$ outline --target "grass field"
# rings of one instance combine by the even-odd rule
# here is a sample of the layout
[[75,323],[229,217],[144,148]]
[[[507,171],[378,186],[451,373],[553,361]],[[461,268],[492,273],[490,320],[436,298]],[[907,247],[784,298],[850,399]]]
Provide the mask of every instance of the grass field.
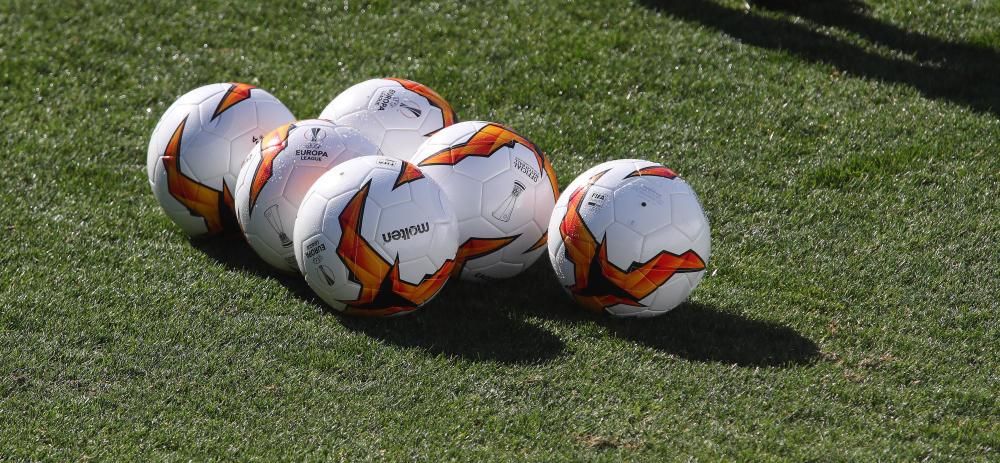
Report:
[[[996,461],[1000,444],[1000,32],[1000,1],[828,0],[799,9],[780,4],[746,10],[741,0],[432,3],[297,2],[287,8],[233,1],[167,5],[7,0],[0,4],[0,179],[0,460],[470,460],[489,461],[644,460]],[[206,82],[247,81],[270,90],[302,118],[315,117],[331,98],[354,82],[387,74],[426,82],[451,102],[461,118],[501,121],[528,135],[549,154],[564,186],[591,164],[622,156],[662,161],[685,177],[699,193],[714,229],[709,275],[687,303],[659,320],[621,321],[586,314],[565,297],[544,260],[517,279],[493,287],[454,283],[418,315],[386,321],[345,318],[332,313],[297,279],[273,275],[239,240],[191,242],[162,214],[145,181],[145,149],[155,122],[174,98]]]

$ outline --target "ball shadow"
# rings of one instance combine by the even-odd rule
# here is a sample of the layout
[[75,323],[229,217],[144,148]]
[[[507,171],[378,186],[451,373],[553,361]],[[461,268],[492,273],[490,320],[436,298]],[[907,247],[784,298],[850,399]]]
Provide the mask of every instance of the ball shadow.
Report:
[[537,309],[539,301],[551,301],[546,296],[524,287],[538,271],[540,261],[527,272],[517,277],[488,284],[451,280],[434,300],[414,314],[395,319],[368,319],[343,317],[343,325],[396,345],[421,349],[431,353],[478,361],[489,361],[508,364],[540,364],[556,358],[565,351],[565,343],[552,333],[525,320],[525,307]]
[[[697,302],[686,302],[668,313],[658,317],[644,319],[620,318],[590,312],[576,305],[554,279],[546,256],[520,277],[501,284],[497,289],[526,315],[573,323],[595,323],[605,327],[615,336],[691,361],[732,364],[744,367],[783,367],[807,364],[817,360],[820,352],[817,344],[790,327],[771,322],[750,319],[731,309]],[[538,305],[539,300],[548,302],[547,306]]]
[[603,322],[615,335],[691,361],[731,364],[743,367],[784,367],[808,364],[818,359],[820,350],[815,343],[791,328],[770,322],[755,320],[710,305],[689,301],[660,317],[649,319],[608,319]]
[[226,235],[204,238],[190,238],[190,244],[208,257],[231,271],[244,272],[262,278],[270,278],[278,281],[287,288],[297,298],[309,304],[326,307],[323,303],[312,291],[300,275],[281,272],[273,268],[261,259],[240,234],[226,234]]
[[276,271],[258,257],[251,247],[238,234],[191,240],[191,245],[230,270],[244,272],[263,278],[272,278],[283,284],[296,297],[336,317],[344,327],[396,346],[419,349],[434,355],[442,355],[475,361],[488,361],[509,364],[528,364],[541,363],[556,357],[566,349],[564,343],[551,333],[524,321],[508,312],[495,307],[504,296],[485,285],[452,282],[445,287],[443,294],[415,313],[397,318],[365,318],[345,316],[328,306],[317,296],[300,276]]
[[509,364],[542,364],[557,357],[566,349],[563,341],[549,332],[493,307],[485,307],[479,303],[467,303],[452,296],[433,301],[413,314],[397,318],[361,318],[342,316],[341,323],[347,328],[400,347],[415,348],[431,354],[457,358],[465,360]]
[[264,278],[273,278],[285,285],[294,296],[337,317],[344,327],[393,345],[466,360],[514,364],[541,364],[556,358],[566,350],[566,344],[552,333],[531,323],[529,317],[564,323],[595,323],[607,328],[612,335],[691,361],[732,364],[744,367],[784,367],[811,363],[819,357],[819,349],[815,343],[791,328],[770,322],[750,319],[731,310],[696,302],[685,303],[665,315],[649,319],[619,319],[589,312],[579,307],[566,295],[553,276],[546,255],[519,276],[489,284],[452,281],[435,300],[415,313],[397,318],[363,318],[344,316],[321,301],[300,276],[275,271],[258,257],[240,236],[224,236],[211,239],[191,240],[192,245],[230,270],[245,272]]

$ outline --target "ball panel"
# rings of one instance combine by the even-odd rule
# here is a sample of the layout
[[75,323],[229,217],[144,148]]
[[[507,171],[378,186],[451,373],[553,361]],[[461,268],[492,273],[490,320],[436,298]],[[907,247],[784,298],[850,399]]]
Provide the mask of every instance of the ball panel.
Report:
[[349,88],[335,97],[324,109],[321,113],[320,118],[335,121],[339,118],[363,110],[367,110],[369,104],[375,91],[379,88],[390,84],[382,79],[372,79],[357,84]]
[[258,115],[257,108],[253,101],[243,100],[227,108],[221,113],[216,113],[223,101],[223,96],[227,94],[223,92],[204,101],[199,105],[199,114],[205,122],[204,126],[205,130],[227,139],[235,139],[256,129],[258,125]]
[[191,236],[198,236],[207,233],[208,229],[204,219],[199,216],[194,215],[182,204],[175,199],[169,190],[166,172],[163,163],[159,161],[154,168],[154,181],[152,187],[154,195],[167,216],[187,234]]
[[425,136],[429,136],[445,127],[443,114],[441,110],[433,106],[428,106],[426,110],[426,115],[418,129],[417,132]]
[[510,170],[509,149],[502,148],[488,157],[480,156],[469,156],[465,158],[453,165],[454,170],[468,177],[481,182],[485,182]]
[[184,127],[181,137],[190,136],[199,131],[200,122],[198,118],[195,105],[175,103],[166,110],[159,120],[151,136],[147,151],[147,174],[151,185],[154,180],[153,171],[162,156],[166,155],[167,147],[177,128],[184,122]]
[[[380,207],[386,209],[390,208],[396,205],[407,204],[412,201],[410,185],[405,183],[393,188],[391,187],[384,190],[378,190],[370,193],[369,200]],[[391,170],[377,169],[372,172],[371,177],[374,182],[385,183],[391,185],[395,184],[400,174],[398,170]]]
[[410,260],[398,262],[400,277],[405,281],[413,283],[418,283],[428,275],[433,275],[441,266],[436,265],[426,256],[422,255]]
[[413,157],[413,162],[419,164],[418,160],[422,160],[434,153],[449,147],[466,141],[488,123],[481,121],[464,121],[442,128],[431,136]]
[[665,312],[671,310],[686,300],[691,291],[692,287],[688,278],[683,277],[679,278],[672,278],[663,285],[659,287],[655,293],[654,300],[647,304],[653,309]]
[[669,196],[672,208],[671,213],[671,220],[674,226],[690,240],[695,240],[702,231],[703,227],[707,227],[707,222],[702,211],[701,207],[693,193],[688,193],[676,193]]
[[382,137],[380,149],[384,155],[396,158],[402,160],[407,160],[411,159],[414,152],[424,141],[426,138],[414,129],[408,128],[400,129],[386,129]]
[[626,225],[640,235],[647,235],[671,223],[671,197],[666,186],[662,182],[648,181],[643,178],[635,178],[630,181],[626,180],[622,185],[614,190],[614,209],[616,222]]
[[431,166],[422,168],[424,174],[436,181],[445,192],[458,219],[462,221],[472,218],[480,218],[483,194],[481,182],[455,171],[448,166]]
[[433,217],[422,213],[420,205],[408,201],[404,203],[398,204],[383,209],[374,234],[377,238],[372,245],[381,250],[381,254],[391,260],[393,256],[399,256],[400,261],[408,261],[426,254],[432,240],[431,228],[438,224],[433,223]]
[[634,263],[642,262],[640,258],[643,246],[643,237],[628,227],[619,223],[613,223],[608,228],[606,232],[605,243],[607,250],[608,261],[621,269],[626,270]]
[[177,103],[179,104],[192,105],[198,105],[204,101],[216,96],[221,97],[221,95],[229,89],[231,85],[228,83],[216,83],[214,84],[209,84],[190,91],[178,98]]
[[293,249],[300,271],[303,271],[303,262],[301,259],[303,250],[300,245],[305,239],[322,233],[322,225],[325,211],[329,200],[315,191],[310,191],[305,197],[296,217],[293,235]]
[[579,210],[580,217],[594,239],[600,241],[604,236],[607,229],[615,220],[614,205],[611,199],[613,196],[612,190],[599,187],[595,185],[589,188],[586,192],[586,196],[582,198]]
[[279,254],[279,251],[273,249],[266,240],[251,233],[244,235],[247,242],[259,257],[266,262],[280,270],[288,272],[297,271],[297,264],[293,260],[290,265],[283,256]]
[[529,266],[538,256],[531,257],[530,254],[540,251],[545,247],[545,243],[540,241],[544,232],[533,222],[528,222],[516,231],[517,239],[509,246],[502,248],[503,260],[512,263],[527,263]]
[[301,254],[296,254],[299,265],[307,283],[320,297],[335,309],[342,310],[347,306],[341,300],[347,298],[351,298],[353,293],[349,288],[355,284],[350,283],[348,275],[339,262],[339,258],[336,254],[336,245],[323,234],[317,234],[301,242]]
[[419,130],[420,127],[428,117],[429,110],[431,106],[425,98],[396,84],[389,86],[381,87],[375,91],[369,103],[368,109],[382,124],[386,129],[403,129],[423,135]]
[[355,128],[374,144],[378,147],[380,151],[384,151],[384,146],[386,130],[379,121],[366,111],[358,111],[346,115],[333,120],[336,124],[349,126]]
[[669,252],[676,255],[679,255],[692,248],[691,242],[686,236],[671,225],[660,229],[644,237],[639,260],[644,261],[651,259],[661,252]]
[[539,165],[539,155],[527,146],[518,143],[508,149],[508,158],[509,164],[508,168],[517,176],[519,180],[529,185],[533,188],[541,185],[551,192],[547,178],[545,178],[545,171],[544,166]]
[[633,306],[621,304],[618,304],[605,308],[605,311],[611,315],[617,317],[638,317],[648,310],[648,307],[644,306]]
[[257,122],[254,127],[250,128],[250,136],[256,135],[259,137],[266,133],[271,131],[282,125],[292,122],[296,119],[289,109],[276,98],[269,94],[265,94],[267,98],[263,100],[258,100],[256,96],[260,89],[254,90],[254,101],[257,113]]
[[[321,232],[331,239],[336,238],[338,239],[342,232],[342,227],[340,221],[340,217],[348,203],[357,195],[357,190],[352,189],[333,198],[326,203],[325,210],[322,216],[321,228]],[[361,233],[365,236],[375,236],[382,209],[377,204],[367,201],[361,205],[362,209],[360,220],[360,227]],[[356,221],[349,224],[355,227],[359,225]]]
[[273,178],[276,194],[288,200],[293,210],[297,210],[303,197],[308,190],[318,178],[327,172],[327,167],[320,165],[300,165],[293,168],[289,166],[280,170],[288,174]]
[[515,179],[512,173],[508,170],[483,183],[483,193],[482,216],[505,234],[510,235],[523,224],[534,220],[534,214],[531,208],[533,204],[531,200],[532,192],[525,194],[527,185],[519,180]]

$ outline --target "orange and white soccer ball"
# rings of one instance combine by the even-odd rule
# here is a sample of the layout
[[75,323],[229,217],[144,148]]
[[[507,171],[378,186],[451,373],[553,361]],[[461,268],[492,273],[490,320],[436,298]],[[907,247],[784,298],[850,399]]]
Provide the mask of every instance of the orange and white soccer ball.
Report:
[[449,197],[459,222],[459,248],[455,274],[465,280],[486,281],[512,277],[522,272],[536,261],[544,251],[548,224],[558,193],[558,184],[552,167],[545,155],[528,139],[497,123],[478,121],[456,123],[436,133],[422,145],[411,161],[437,182]]
[[319,177],[338,164],[357,157],[377,155],[378,149],[355,129],[319,119],[313,119],[286,124],[267,134],[251,152],[239,174],[234,192],[237,217],[248,243],[262,259],[279,270],[293,272],[298,270],[292,246],[295,220],[299,206],[306,192]]
[[232,193],[237,176],[247,155],[264,134],[279,126],[293,121],[294,117],[287,107],[268,92],[247,84],[235,83],[221,83],[203,86],[183,95],[166,110],[155,127],[149,143],[147,155],[147,174],[153,193],[166,214],[190,236],[210,235],[237,229]]
[[446,283],[454,266],[458,242],[457,221],[443,191],[414,165],[397,159],[380,156],[358,157],[338,165],[318,179],[307,193],[299,209],[293,236],[295,256],[308,285],[333,308],[350,314],[369,316],[391,316],[412,312],[432,299]]
[[365,81],[348,88],[332,100],[321,113],[320,118],[356,128],[372,141],[384,155],[408,161],[423,142],[435,132],[453,124],[457,119],[455,113],[448,102],[433,90],[419,83],[399,78],[380,78]]
[[711,253],[709,224],[696,195],[690,185],[665,166],[644,160],[617,160],[600,164],[586,171],[571,183],[557,202],[549,226],[548,249],[551,263],[561,284],[578,303],[591,310],[626,317],[650,317],[668,312],[685,300],[703,277]]

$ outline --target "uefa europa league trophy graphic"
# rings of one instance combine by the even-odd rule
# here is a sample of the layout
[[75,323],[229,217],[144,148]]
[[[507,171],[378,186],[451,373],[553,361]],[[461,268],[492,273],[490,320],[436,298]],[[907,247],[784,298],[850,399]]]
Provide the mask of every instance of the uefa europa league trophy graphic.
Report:
[[287,235],[283,229],[281,222],[277,204],[275,204],[265,210],[264,214],[269,224],[278,236],[283,247],[289,247],[293,245],[292,240]]
[[335,285],[335,279],[332,270],[321,264],[318,267],[322,274],[327,284],[331,286]]
[[525,190],[525,186],[519,181],[515,181],[511,193],[492,213],[493,217],[498,220],[503,222],[507,222],[509,221],[519,196]]

